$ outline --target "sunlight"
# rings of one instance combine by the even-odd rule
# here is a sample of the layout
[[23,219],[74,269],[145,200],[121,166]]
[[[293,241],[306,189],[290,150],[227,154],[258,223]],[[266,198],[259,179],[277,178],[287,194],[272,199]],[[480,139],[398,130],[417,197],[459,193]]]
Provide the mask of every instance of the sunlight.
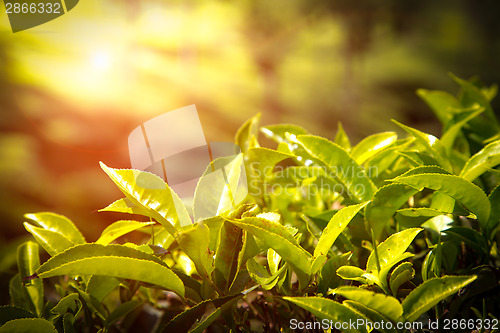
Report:
[[95,51],[91,56],[91,63],[94,68],[101,71],[105,71],[109,69],[111,66],[111,56],[109,52],[103,51]]

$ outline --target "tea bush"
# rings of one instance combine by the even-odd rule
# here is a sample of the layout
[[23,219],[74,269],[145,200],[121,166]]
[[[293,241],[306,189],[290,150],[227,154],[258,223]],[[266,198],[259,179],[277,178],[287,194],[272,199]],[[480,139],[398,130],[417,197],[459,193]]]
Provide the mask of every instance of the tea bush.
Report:
[[[18,273],[10,281],[11,306],[0,307],[0,332],[116,332],[125,331],[188,332],[308,331],[328,331],[365,332],[439,331],[443,330],[489,332],[499,328],[500,279],[498,250],[500,215],[500,191],[499,182],[500,146],[499,123],[489,103],[496,93],[496,86],[487,87],[452,76],[461,89],[456,97],[445,92],[421,90],[417,91],[443,124],[442,136],[438,138],[395,121],[394,125],[405,131],[409,136],[400,139],[394,131],[370,135],[353,147],[340,124],[333,142],[310,134],[299,126],[284,124],[261,127],[260,131],[277,143],[277,149],[260,147],[258,139],[259,116],[248,120],[235,135],[244,158],[234,158],[225,168],[225,187],[221,199],[202,181],[217,165],[213,162],[199,182],[193,201],[217,207],[218,215],[181,227],[190,218],[189,211],[174,192],[158,176],[142,171],[111,168],[101,163],[102,168],[125,196],[101,210],[146,216],[151,222],[123,220],[108,226],[97,241],[88,243],[73,222],[61,215],[50,213],[27,214],[24,226],[37,242],[26,242],[17,248]],[[249,193],[244,203],[234,207],[230,184],[236,184],[245,175]],[[131,232],[142,232],[145,240],[142,244],[116,244],[117,239]],[[40,264],[39,246],[48,253],[51,258]]]

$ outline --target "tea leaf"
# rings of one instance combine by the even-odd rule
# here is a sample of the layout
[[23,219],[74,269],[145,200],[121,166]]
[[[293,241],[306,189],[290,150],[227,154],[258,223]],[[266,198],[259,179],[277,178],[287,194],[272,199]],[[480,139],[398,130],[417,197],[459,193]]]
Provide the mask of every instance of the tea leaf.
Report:
[[[326,298],[318,297],[283,297],[283,299],[295,304],[304,309],[310,312],[318,318],[321,319],[325,319],[330,321],[344,323],[354,322],[365,319],[361,314],[352,309],[334,301]],[[349,329],[349,325],[343,326],[343,332],[368,332],[364,326],[356,326],[357,329]]]
[[272,222],[263,218],[249,217],[239,220],[228,220],[232,223],[247,231],[257,238],[264,242],[268,246],[273,249],[285,260],[293,266],[301,270],[303,273],[308,274],[310,270],[310,265],[309,260],[312,256],[300,246],[297,241],[292,235],[289,230],[279,223]]
[[380,313],[393,321],[397,321],[403,313],[403,309],[399,301],[394,297],[360,288],[356,287],[349,287],[347,286],[338,288],[332,291],[334,293],[358,302]]
[[356,205],[347,206],[338,211],[330,220],[327,226],[323,231],[314,251],[314,256],[317,257],[321,255],[326,255],[332,246],[339,235],[356,214],[364,207],[369,203],[365,202],[360,204]]
[[95,242],[98,244],[108,244],[120,237],[126,234],[152,224],[155,222],[140,222],[128,220],[119,221],[115,222],[107,227],[101,234],[100,238]]
[[424,174],[409,176],[404,175],[391,180],[394,182],[405,184],[417,188],[421,190],[425,187],[438,191],[451,197],[459,201],[477,216],[480,223],[484,226],[487,224],[490,212],[490,205],[487,196],[480,188],[468,181],[458,176],[441,174],[432,174]]
[[352,158],[360,165],[381,151],[390,146],[397,140],[397,136],[395,132],[383,132],[381,133],[374,134],[365,138],[354,147],[352,149],[350,153]]
[[[38,248],[38,244],[29,241],[19,245],[17,252],[17,261],[20,278],[22,280],[33,275],[40,266]],[[35,279],[23,284],[22,287],[26,292],[29,297],[29,304],[31,311],[41,317],[43,313],[44,303],[44,292],[42,280]]]
[[415,272],[410,262],[403,262],[392,271],[390,278],[390,288],[394,296],[395,296],[399,287],[404,283],[414,278]]
[[155,256],[121,245],[82,244],[69,249],[53,257],[39,267],[36,272],[40,278],[46,278],[59,275],[103,275],[142,281],[158,285],[174,292],[184,297],[184,285],[177,275],[170,270],[165,263]]
[[81,244],[85,243],[85,239],[81,233],[71,220],[64,216],[58,214],[47,212],[43,212],[41,213],[37,213],[27,214],[23,215],[28,219],[33,221],[44,229],[53,231],[63,235],[73,243],[76,244]]
[[161,224],[174,236],[177,231],[174,226],[179,224],[183,226],[191,224],[191,220],[184,205],[176,194],[168,186],[162,179],[152,173],[135,170],[121,169],[115,169],[107,167],[104,163],[100,162],[101,167],[108,175],[111,179],[135,206],[139,206],[148,211],[149,215]]
[[57,333],[55,327],[48,321],[44,319],[34,318],[25,318],[23,319],[16,319],[9,321],[0,327],[0,333],[47,333]]
[[323,162],[327,167],[331,177],[343,185],[348,192],[359,202],[367,201],[371,199],[376,189],[375,185],[368,177],[364,169],[354,161],[354,159],[342,148],[336,144],[320,137],[309,135],[299,135],[296,140],[304,147],[304,149],[315,158]]
[[424,282],[412,291],[405,299],[402,303],[404,317],[409,321],[415,321],[424,313],[430,309],[440,301],[451,295],[472,282],[476,279],[476,276],[443,276],[445,277],[431,279]]
[[474,180],[489,169],[496,166],[496,165],[500,164],[500,140],[492,142],[486,146],[468,160],[466,164],[459,175],[470,182]]

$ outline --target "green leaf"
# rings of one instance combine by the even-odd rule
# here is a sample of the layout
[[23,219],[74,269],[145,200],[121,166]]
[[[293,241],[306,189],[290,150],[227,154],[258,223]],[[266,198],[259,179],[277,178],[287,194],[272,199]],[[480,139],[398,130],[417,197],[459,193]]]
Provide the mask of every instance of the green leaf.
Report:
[[48,321],[44,319],[32,318],[25,318],[23,319],[18,319],[12,320],[6,323],[0,327],[0,333],[57,333],[55,327]]
[[281,261],[281,256],[278,254],[272,249],[268,249],[267,254],[267,260],[270,272],[273,274],[277,272],[279,268],[279,265]]
[[106,325],[110,325],[117,321],[121,318],[140,306],[144,304],[143,301],[139,300],[132,300],[121,304],[112,311],[106,319]]
[[[20,278],[21,280],[34,274],[39,267],[40,266],[38,248],[38,244],[29,241],[22,244],[18,247],[17,258],[18,267]],[[42,317],[44,305],[44,293],[42,281],[35,279],[23,284],[23,288],[29,296],[30,301],[30,307],[33,313],[35,313],[40,317]]]
[[276,272],[270,275],[265,267],[259,264],[252,258],[249,258],[246,263],[246,267],[251,278],[257,283],[262,286],[263,289],[268,290],[272,289],[278,281],[280,275],[284,270],[287,266],[283,266]]
[[378,258],[380,266],[380,271],[378,271],[377,259],[374,250],[370,255],[367,262],[366,272],[370,274],[377,274],[382,285],[385,286],[388,271],[397,263],[411,256],[411,254],[405,252],[415,238],[422,230],[421,228],[410,228],[397,233],[393,234],[383,242],[377,246]]
[[412,266],[411,262],[403,262],[395,268],[391,274],[390,279],[390,288],[394,296],[396,296],[397,291],[400,286],[413,278],[415,274],[415,271]]
[[411,135],[420,143],[424,146],[427,150],[438,162],[444,169],[450,172],[453,170],[447,156],[446,149],[442,144],[439,139],[434,136],[420,131],[402,124],[394,120],[391,120]]
[[491,192],[488,198],[490,202],[491,208],[491,212],[489,221],[487,227],[488,234],[489,234],[494,237],[494,231],[496,227],[500,224],[500,185],[499,185]]
[[393,321],[397,321],[403,313],[403,309],[399,301],[395,298],[384,294],[378,293],[357,287],[344,286],[333,290],[334,293],[342,296],[348,299],[356,301],[380,313]]
[[300,135],[307,134],[306,130],[299,126],[294,125],[290,124],[279,124],[275,125],[269,125],[261,128],[261,132],[265,134],[269,138],[273,140],[278,143],[287,142],[286,133],[292,134],[296,136]]
[[347,206],[338,211],[330,220],[327,226],[323,231],[316,247],[314,251],[314,257],[317,257],[321,255],[327,255],[330,249],[339,235],[345,228],[348,224],[360,210],[368,204],[368,201],[360,204],[356,205]]
[[469,107],[476,103],[485,109],[485,115],[492,124],[498,125],[498,121],[492,108],[486,96],[482,93],[480,89],[470,82],[462,79],[450,73],[450,77],[463,88],[461,94],[460,101],[464,107]]
[[[351,147],[351,144],[349,139],[341,123],[342,122],[338,122],[338,127],[337,132],[335,136],[334,142],[343,148],[347,151],[350,151]],[[305,133],[300,133],[303,134],[307,134]]]
[[[381,322],[387,323],[391,320],[384,316],[380,313],[358,302],[350,300],[345,300],[342,304],[362,314],[366,317],[373,323],[377,322],[378,323],[383,323]],[[395,329],[389,329],[388,326],[390,325],[380,325],[380,327],[377,327],[377,331],[384,333],[397,333]]]
[[273,249],[285,260],[293,266],[296,267],[304,273],[308,274],[310,270],[310,261],[311,255],[300,246],[289,230],[282,225],[278,223],[270,221],[264,218],[250,217],[239,220],[229,220],[230,222],[252,234],[254,237],[258,238],[268,246]]
[[445,230],[444,233],[452,237],[464,242],[475,249],[475,250],[484,255],[488,253],[488,247],[487,242],[483,235],[475,230],[467,227],[454,226]]
[[32,235],[47,253],[52,256],[64,251],[69,248],[76,245],[72,242],[62,234],[54,231],[36,227],[26,222],[23,223],[26,230],[32,234]]
[[242,236],[242,229],[224,220],[220,230],[219,242],[215,256],[214,265],[214,281],[221,290],[228,290],[237,273],[238,257],[243,245]]
[[234,210],[239,203],[244,200],[247,194],[246,186],[238,185],[245,180],[245,169],[243,165],[243,154],[233,155],[233,156],[217,158],[208,165],[203,175],[198,181],[194,196],[193,208],[194,220],[197,222],[218,215],[227,216],[230,211]]
[[429,310],[440,301],[457,292],[461,289],[475,280],[477,276],[443,276],[445,277],[431,279],[424,282],[412,291],[405,299],[402,303],[403,309],[403,314],[407,321],[415,321],[423,314]]
[[[170,321],[165,327],[157,331],[166,332],[188,332],[198,319],[202,317],[211,303],[214,307],[219,308],[230,301],[235,300],[242,296],[242,294],[237,294],[233,295],[210,300],[206,300],[186,310],[179,314]],[[216,319],[214,317],[212,321]],[[218,314],[220,315],[220,311]]]
[[12,306],[1,306],[0,309],[0,326],[4,325],[7,322],[11,320],[26,318],[35,318],[36,316],[30,312],[29,312],[24,309],[18,307]]
[[344,279],[357,281],[359,282],[366,283],[366,278],[362,276],[366,273],[365,272],[365,271],[360,268],[353,266],[346,265],[338,268],[336,272],[337,275]]
[[64,316],[68,311],[75,312],[77,311],[80,306],[81,308],[81,303],[79,300],[79,294],[77,293],[71,293],[60,300],[57,305],[54,306],[51,310],[52,313],[56,314],[54,321],[61,316]]
[[97,211],[100,212],[115,212],[131,214],[144,215],[142,216],[152,217],[150,211],[144,207],[135,205],[129,198],[125,197],[117,200],[106,207]]
[[275,165],[280,162],[288,158],[295,157],[292,155],[266,148],[257,147],[249,149],[247,153],[247,157],[250,163],[250,167],[259,179],[263,180],[270,179],[272,176]]
[[321,268],[318,275],[318,284],[317,293],[320,294],[326,295],[329,288],[334,288],[339,286],[343,281],[336,273],[339,267],[347,264],[350,257],[353,254],[349,252],[338,256],[335,256],[326,261],[324,265]]
[[104,229],[99,238],[96,242],[98,244],[108,244],[120,237],[126,234],[152,224],[155,222],[140,222],[128,220],[124,220],[122,221],[118,221],[113,223]]
[[184,297],[184,286],[182,282],[176,274],[172,272],[162,260],[152,255],[121,245],[82,244],[69,249],[51,258],[39,267],[36,273],[41,278],[46,278],[59,275],[102,275],[135,280],[142,281],[160,286],[166,289],[171,290]]
[[185,207],[175,192],[169,188],[167,184],[159,177],[151,173],[137,170],[127,169],[115,169],[107,167],[104,163],[100,162],[101,167],[118,187],[133,204],[133,205],[141,207],[147,211],[149,215],[161,224],[174,236],[177,231],[175,225],[185,226],[191,224],[191,220]]
[[415,141],[415,139],[411,137],[407,138],[398,140],[389,147],[377,152],[376,154],[367,160],[364,164],[370,178],[373,179],[378,177],[384,173],[388,168],[390,168],[397,159],[400,158],[400,152],[407,148],[409,145]]
[[258,131],[258,126],[261,114],[258,114],[246,121],[238,130],[235,137],[235,142],[239,147],[242,153],[246,153],[250,148],[254,147],[257,141]]
[[460,109],[462,106],[456,98],[456,97],[446,92],[440,91],[431,91],[423,89],[417,89],[417,95],[423,99],[426,103],[433,111],[440,121],[445,125],[451,120],[456,110]]
[[372,201],[366,206],[365,213],[365,218],[368,224],[374,231],[376,238],[379,240],[383,230],[392,217],[400,207],[404,205],[408,201],[410,197],[414,196],[418,191],[412,187],[401,184],[390,184],[380,188],[375,194]]
[[360,165],[370,158],[391,145],[397,140],[397,134],[394,132],[383,132],[368,136],[360,142],[354,147],[352,149],[350,153],[352,158]]
[[459,175],[470,182],[474,180],[489,169],[496,166],[496,165],[500,164],[500,139],[490,143],[469,159]]
[[331,176],[338,182],[343,185],[348,192],[359,202],[367,201],[371,199],[376,189],[375,185],[371,181],[362,167],[356,163],[352,157],[342,148],[336,144],[320,137],[309,135],[299,135],[296,140],[304,147],[304,149],[315,158],[325,163]]
[[82,244],[86,242],[85,239],[81,233],[71,220],[64,216],[58,214],[47,212],[43,212],[41,213],[27,214],[23,215],[28,219],[32,220],[41,227],[47,230],[53,231],[63,235],[73,243],[76,244]]
[[9,282],[9,293],[12,305],[23,309],[32,313],[36,313],[36,311],[28,293],[21,280],[19,273],[11,278]]
[[[180,233],[177,240],[181,248],[194,263],[198,274],[205,280],[210,281],[210,277],[214,268],[213,258],[213,254],[210,250],[209,245],[212,231],[203,223],[197,223],[189,230]],[[214,232],[218,232],[218,230],[214,230]]]
[[[282,297],[286,300],[310,312],[319,319],[324,319],[333,321],[335,323],[344,323],[357,322],[357,320],[366,320],[361,314],[352,309],[334,301],[326,298],[318,297]],[[342,332],[367,332],[366,327],[362,325],[356,327],[356,329],[349,329],[350,325],[345,325],[345,329],[344,326]]]
[[408,185],[417,188],[421,190],[425,187],[445,194],[459,201],[467,208],[475,214],[483,227],[487,224],[490,212],[490,205],[487,196],[479,187],[464,179],[454,175],[438,174],[430,173],[432,174],[422,174],[410,176],[403,175],[392,180],[394,182]]
[[453,145],[456,138],[465,124],[483,112],[485,108],[480,108],[479,109],[479,105],[471,110],[465,110],[459,113],[454,117],[452,126],[448,126],[441,138],[441,142],[446,149],[449,154],[452,152]]
[[85,290],[89,295],[97,300],[97,301],[102,302],[106,296],[120,284],[120,281],[114,277],[109,276],[92,275],[88,282]]

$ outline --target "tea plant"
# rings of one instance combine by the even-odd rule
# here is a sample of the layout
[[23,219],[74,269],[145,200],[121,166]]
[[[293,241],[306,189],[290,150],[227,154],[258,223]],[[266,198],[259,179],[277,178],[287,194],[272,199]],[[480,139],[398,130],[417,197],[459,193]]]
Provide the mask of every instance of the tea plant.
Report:
[[[444,126],[440,139],[395,121],[394,125],[409,135],[400,139],[395,131],[371,135],[353,147],[340,123],[334,141],[312,135],[299,126],[284,124],[261,127],[260,131],[278,144],[276,149],[260,147],[258,139],[259,116],[248,120],[236,134],[236,142],[242,150],[243,158],[234,158],[225,171],[227,185],[239,181],[244,163],[249,194],[243,204],[233,207],[230,188],[226,186],[222,198],[215,198],[203,179],[219,165],[214,161],[199,182],[193,202],[218,207],[218,215],[201,219],[191,212],[197,222],[181,228],[190,217],[189,210],[163,180],[148,172],[111,168],[101,163],[102,168],[125,196],[100,210],[145,216],[150,222],[126,220],[116,222],[106,228],[96,242],[88,242],[73,223],[65,217],[51,213],[27,214],[24,225],[38,243],[30,241],[19,246],[17,254],[18,272],[10,281],[11,306],[0,307],[0,332],[112,332],[123,331],[160,332],[291,331],[296,328],[312,331],[328,331],[357,332],[379,331],[384,332],[421,331],[438,318],[442,329],[445,319],[454,331],[498,331],[500,277],[498,252],[500,216],[499,164],[500,160],[500,127],[490,104],[497,87],[482,87],[478,83],[452,77],[460,86],[458,97],[439,91],[418,90],[418,94],[432,109]],[[131,232],[142,232],[145,240],[142,244],[118,244],[117,239]],[[40,265],[39,246],[49,254],[50,258]]]

